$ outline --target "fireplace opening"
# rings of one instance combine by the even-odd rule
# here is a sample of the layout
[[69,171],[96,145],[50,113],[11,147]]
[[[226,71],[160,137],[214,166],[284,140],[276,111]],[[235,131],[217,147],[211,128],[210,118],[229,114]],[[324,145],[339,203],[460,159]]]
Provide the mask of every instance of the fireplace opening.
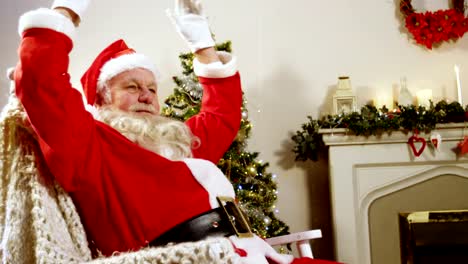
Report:
[[401,263],[404,264],[461,263],[468,263],[468,210],[456,210],[454,211],[433,211],[409,212],[399,213],[400,242],[401,256]]

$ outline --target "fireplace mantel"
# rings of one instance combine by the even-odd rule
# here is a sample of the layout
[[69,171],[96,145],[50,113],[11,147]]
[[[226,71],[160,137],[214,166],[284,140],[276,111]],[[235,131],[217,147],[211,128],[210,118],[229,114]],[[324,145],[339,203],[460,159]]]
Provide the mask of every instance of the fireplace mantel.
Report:
[[439,133],[442,138],[442,143],[438,151],[430,143],[430,134],[420,133],[420,136],[426,138],[428,144],[420,157],[415,157],[407,142],[412,134],[401,131],[397,131],[379,136],[358,136],[351,134],[345,129],[320,129],[325,144],[329,146],[330,181],[333,219],[333,226],[337,260],[343,262],[351,264],[371,264],[371,250],[369,228],[369,208],[375,200],[398,191],[438,177],[442,175],[451,175],[458,176],[468,179],[468,155],[460,157],[453,151],[468,132],[463,124],[441,124],[431,133]]
[[[350,145],[375,144],[407,143],[409,136],[413,134],[403,130],[395,131],[377,136],[357,136],[350,133],[344,128],[336,128],[334,129],[322,129],[319,131],[323,138],[324,143],[329,146]],[[429,133],[420,133],[420,135],[429,138],[431,133],[439,133],[444,141],[460,141],[464,135],[468,136],[468,123],[466,127],[461,123],[451,123],[449,124],[442,124],[436,125],[436,129]]]

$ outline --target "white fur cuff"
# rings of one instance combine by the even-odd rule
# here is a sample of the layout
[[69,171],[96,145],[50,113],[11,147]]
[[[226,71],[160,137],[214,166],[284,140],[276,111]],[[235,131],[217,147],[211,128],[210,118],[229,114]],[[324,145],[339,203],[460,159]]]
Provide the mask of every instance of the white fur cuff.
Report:
[[223,78],[233,76],[237,71],[237,59],[228,52],[218,51],[217,53],[222,63],[218,63],[204,64],[200,62],[196,59],[194,61],[194,71],[196,75],[201,77],[216,78]]
[[197,181],[202,185],[209,195],[209,200],[211,208],[215,208],[219,207],[216,197],[221,196],[225,196],[235,198],[235,193],[232,185],[226,177],[222,172],[216,165],[209,161],[201,159],[188,158],[182,160],[188,167]]
[[21,37],[24,31],[33,28],[46,28],[54,30],[62,33],[66,35],[73,40],[75,33],[75,27],[70,19],[66,17],[55,11],[45,8],[41,8],[36,10],[30,11],[22,15],[19,20],[18,32]]

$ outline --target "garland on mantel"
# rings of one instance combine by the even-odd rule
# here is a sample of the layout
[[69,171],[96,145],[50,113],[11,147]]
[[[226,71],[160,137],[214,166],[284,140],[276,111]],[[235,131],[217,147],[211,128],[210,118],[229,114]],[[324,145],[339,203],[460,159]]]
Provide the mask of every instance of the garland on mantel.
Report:
[[308,122],[302,124],[301,129],[291,138],[294,142],[293,152],[295,152],[295,161],[305,161],[309,160],[317,161],[319,152],[326,149],[326,147],[319,132],[321,128],[347,128],[351,134],[364,136],[379,135],[386,133],[391,134],[392,131],[402,130],[408,133],[412,131],[417,131],[429,133],[435,128],[436,124],[447,123],[458,123],[468,121],[468,105],[464,108],[457,102],[448,103],[443,100],[435,104],[431,101],[429,107],[411,105],[407,106],[399,106],[398,110],[390,111],[386,108],[378,109],[371,105],[366,105],[361,108],[360,113],[356,112],[348,114],[332,115],[328,115],[316,120],[308,116]]

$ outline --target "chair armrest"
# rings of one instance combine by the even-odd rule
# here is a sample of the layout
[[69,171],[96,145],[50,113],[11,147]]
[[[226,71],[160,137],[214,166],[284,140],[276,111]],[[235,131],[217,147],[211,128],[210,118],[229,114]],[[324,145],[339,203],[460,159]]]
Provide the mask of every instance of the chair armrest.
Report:
[[312,230],[301,232],[280,236],[266,239],[266,242],[272,246],[287,244],[296,242],[299,254],[302,257],[308,257],[313,258],[313,254],[308,240],[320,238],[322,237],[322,233],[320,229],[316,230]]

